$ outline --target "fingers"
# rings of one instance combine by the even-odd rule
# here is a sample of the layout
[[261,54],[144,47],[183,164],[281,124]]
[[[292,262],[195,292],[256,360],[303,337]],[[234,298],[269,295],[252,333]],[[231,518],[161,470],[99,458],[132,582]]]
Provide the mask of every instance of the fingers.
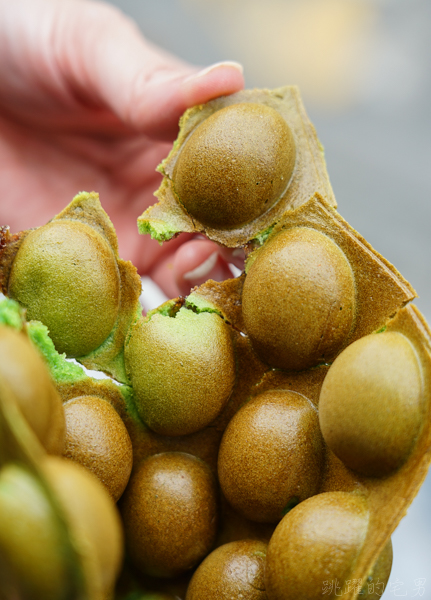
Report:
[[232,277],[232,273],[228,265],[219,252],[219,246],[208,240],[193,240],[179,247],[175,255],[173,266],[175,279],[181,294],[187,294],[193,286],[200,285],[209,279],[217,281],[222,281]]
[[244,82],[241,65],[234,62],[225,62],[216,64],[201,71],[188,76],[183,73],[173,72],[163,72],[163,78],[157,73],[143,81],[138,79],[132,88],[130,99],[123,98],[124,118],[130,125],[144,131],[147,135],[162,140],[172,139],[177,136],[179,118],[187,108],[198,104],[202,104],[214,98],[236,92],[244,87]]
[[93,80],[99,82],[98,92],[125,124],[156,139],[163,140],[172,140],[177,134],[179,118],[188,107],[208,101],[216,97],[233,93],[244,87],[242,68],[238,63],[233,62],[219,63],[200,71],[194,66],[180,62],[174,57],[145,41],[137,30],[133,29],[135,37],[127,36],[127,40],[121,41],[121,57],[116,56],[114,61],[110,56],[111,52],[118,53],[111,40],[107,41],[105,51],[95,65]]
[[237,248],[235,249],[223,247],[219,247],[220,254],[227,263],[231,263],[241,271],[244,271],[245,255],[243,248]]
[[172,140],[176,136],[179,118],[187,107],[242,89],[244,84],[241,68],[237,63],[223,63],[204,70],[180,60],[145,40],[134,22],[109,3],[86,0],[0,0],[0,104],[11,113],[38,125],[90,130],[114,134],[138,131],[159,140]]
[[187,295],[194,286],[200,285],[210,279],[221,281],[234,277],[225,256],[229,253],[215,243],[205,239],[189,241],[181,245],[177,251],[158,263],[150,274],[152,278],[170,298],[180,295]]
[[243,88],[244,84],[241,67],[236,63],[221,63],[199,72],[198,68],[180,60],[145,40],[134,23],[114,7],[100,3],[75,0],[67,4],[70,15],[59,12],[62,36],[57,42],[64,48],[61,57],[63,73],[68,77],[80,94],[92,94],[92,100],[101,102],[108,107],[129,127],[157,139],[172,139],[176,136],[179,118],[187,107],[207,101],[218,96],[233,93]]

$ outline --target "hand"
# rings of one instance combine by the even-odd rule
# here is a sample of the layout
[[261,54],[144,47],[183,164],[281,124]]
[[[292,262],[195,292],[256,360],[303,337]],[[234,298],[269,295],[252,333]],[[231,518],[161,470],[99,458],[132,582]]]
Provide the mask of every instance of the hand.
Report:
[[140,273],[150,275],[170,297],[188,293],[190,287],[210,278],[221,280],[231,276],[225,259],[236,261],[211,241],[194,239],[184,234],[161,247],[147,236],[138,236],[136,218],[155,201],[153,194],[160,184],[160,176],[154,168],[168,153],[177,134],[179,118],[186,108],[241,89],[244,84],[240,66],[236,63],[217,64],[202,71],[172,56],[145,40],[132,21],[111,5],[83,0],[0,0],[0,164],[0,225],[10,225],[12,232],[43,225],[66,206],[77,192],[82,190],[99,192],[102,205],[113,222],[118,234],[121,257],[132,261]]

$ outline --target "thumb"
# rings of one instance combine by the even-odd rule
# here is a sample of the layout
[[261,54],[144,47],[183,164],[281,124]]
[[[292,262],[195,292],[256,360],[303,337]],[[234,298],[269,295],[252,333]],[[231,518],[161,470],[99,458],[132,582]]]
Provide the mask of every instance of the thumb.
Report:
[[76,86],[81,90],[88,90],[115,113],[124,124],[156,139],[172,139],[176,135],[179,118],[186,108],[222,95],[230,94],[243,88],[242,66],[234,62],[218,63],[202,70],[178,59],[144,39],[134,22],[117,9],[104,3],[73,0],[68,4],[58,3],[57,7],[68,6],[68,11],[58,11],[63,34],[63,62],[70,70]]

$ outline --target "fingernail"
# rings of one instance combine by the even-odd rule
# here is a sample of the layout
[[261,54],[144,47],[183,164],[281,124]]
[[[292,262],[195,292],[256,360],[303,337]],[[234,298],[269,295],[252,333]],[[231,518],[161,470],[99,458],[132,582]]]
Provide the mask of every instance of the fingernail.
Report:
[[183,279],[190,281],[204,277],[209,274],[216,264],[218,256],[218,252],[216,251],[211,254],[205,261],[192,270],[187,272],[183,275]]
[[233,61],[224,61],[213,64],[207,67],[195,74],[191,75],[184,80],[187,81],[194,80],[205,76],[212,71],[217,69],[221,67],[228,67],[237,69],[242,75],[243,71],[243,67],[240,63]]

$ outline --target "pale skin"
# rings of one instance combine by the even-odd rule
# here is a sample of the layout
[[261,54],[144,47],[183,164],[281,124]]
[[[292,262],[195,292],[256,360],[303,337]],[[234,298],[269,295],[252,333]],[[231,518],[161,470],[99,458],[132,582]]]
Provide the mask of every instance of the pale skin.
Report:
[[223,63],[204,69],[185,63],[145,40],[133,22],[111,5],[85,0],[0,0],[0,178],[0,225],[9,225],[12,232],[43,225],[64,208],[76,193],[83,190],[99,192],[102,205],[112,220],[118,234],[121,257],[133,261],[140,274],[150,275],[169,297],[185,294],[194,286],[210,278],[221,280],[231,276],[227,261],[242,265],[242,256],[233,256],[206,239],[194,239],[184,234],[162,246],[137,232],[136,218],[156,200],[153,195],[162,178],[154,169],[168,153],[177,134],[179,118],[186,108],[242,89],[245,83],[238,63]]

